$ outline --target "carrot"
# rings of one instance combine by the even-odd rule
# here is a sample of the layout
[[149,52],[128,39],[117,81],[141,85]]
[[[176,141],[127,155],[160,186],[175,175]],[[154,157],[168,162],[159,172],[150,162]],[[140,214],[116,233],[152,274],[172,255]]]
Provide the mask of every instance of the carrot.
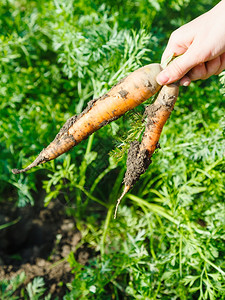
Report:
[[12,173],[16,174],[24,172],[38,165],[54,159],[62,154],[66,152],[103,126],[125,114],[128,111],[139,105],[157,92],[160,88],[159,84],[156,81],[156,77],[162,69],[160,64],[150,64],[138,69],[130,74],[115,85],[108,93],[97,99],[95,99],[89,102],[87,107],[80,115],[71,117],[63,126],[52,142],[46,148],[42,150],[38,156],[29,166],[24,169],[19,170],[13,168]]
[[170,115],[173,109],[178,96],[179,88],[178,83],[163,86],[158,95],[155,101],[152,105],[146,107],[145,113],[147,116],[147,122],[144,134],[141,143],[137,141],[132,142],[130,148],[128,152],[127,163],[127,170],[125,174],[124,180],[125,186],[122,194],[118,200],[115,210],[114,218],[116,218],[117,209],[121,200],[127,192],[131,189],[141,176],[147,169],[151,163],[151,158],[155,150],[155,149],[159,147],[159,140],[163,127]]

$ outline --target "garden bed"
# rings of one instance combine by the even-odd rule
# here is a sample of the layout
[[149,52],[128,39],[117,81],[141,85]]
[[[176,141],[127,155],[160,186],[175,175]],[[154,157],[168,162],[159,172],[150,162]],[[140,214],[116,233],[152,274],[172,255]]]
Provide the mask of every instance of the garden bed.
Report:
[[73,219],[69,218],[65,215],[64,206],[59,201],[55,200],[50,203],[46,208],[38,206],[29,206],[22,208],[13,208],[9,205],[4,205],[1,214],[1,221],[11,221],[19,217],[20,219],[17,223],[0,231],[0,237],[1,241],[0,248],[0,280],[10,280],[25,271],[26,278],[23,284],[24,287],[36,277],[40,276],[44,278],[45,286],[54,299],[55,296],[61,297],[66,294],[67,289],[66,284],[72,281],[74,276],[71,272],[70,266],[66,258],[73,251],[77,260],[80,264],[86,264],[91,252],[83,247],[77,249],[77,245],[81,239],[81,234],[77,229]]

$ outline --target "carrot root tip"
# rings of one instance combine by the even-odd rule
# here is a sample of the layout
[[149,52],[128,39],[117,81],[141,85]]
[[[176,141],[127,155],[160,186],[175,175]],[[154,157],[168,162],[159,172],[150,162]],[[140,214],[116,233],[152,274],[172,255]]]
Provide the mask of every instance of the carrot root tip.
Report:
[[120,197],[118,198],[114,214],[114,219],[116,219],[116,216],[119,205],[122,199],[125,195],[130,189],[131,187],[127,185],[125,185],[124,189]]
[[18,174],[24,171],[22,170],[16,169],[12,169],[12,173],[14,174]]
[[23,173],[31,169],[32,168],[37,166],[50,160],[49,158],[44,155],[45,149],[43,149],[35,160],[29,165],[27,167],[23,169],[12,169],[12,173],[14,174],[18,174]]

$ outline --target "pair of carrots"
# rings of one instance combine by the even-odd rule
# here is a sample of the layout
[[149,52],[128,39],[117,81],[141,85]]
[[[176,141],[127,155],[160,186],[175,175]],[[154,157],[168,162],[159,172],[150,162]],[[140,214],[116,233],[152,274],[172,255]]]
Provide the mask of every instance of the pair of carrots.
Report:
[[[139,178],[141,174],[145,172],[151,161],[151,157],[157,146],[162,129],[172,110],[178,94],[178,86],[174,84],[169,86],[163,86],[160,91],[161,86],[156,82],[156,77],[162,69],[161,64],[150,64],[136,70],[123,79],[117,84],[111,88],[111,90],[101,97],[93,100],[89,102],[86,108],[80,115],[71,117],[63,126],[55,138],[46,148],[42,150],[38,156],[30,165],[25,168],[20,170],[16,169],[11,170],[15,174],[25,172],[38,165],[54,159],[62,154],[66,152],[103,126],[125,114],[128,111],[139,105],[148,99],[160,90],[157,99],[152,105],[147,108],[146,113],[148,117],[148,121],[144,135],[141,144],[137,143],[132,145],[128,155],[127,166],[127,170],[124,181],[125,187],[122,197],[132,187]],[[116,207],[117,209],[121,196]]]
[[146,117],[147,115],[147,121],[144,134],[143,135],[141,143],[135,141],[131,143],[130,148],[128,152],[127,163],[127,170],[125,174],[124,180],[125,186],[122,194],[118,200],[115,211],[114,218],[116,218],[117,209],[121,200],[124,196],[133,186],[139,179],[141,175],[145,172],[151,163],[151,158],[154,152],[159,146],[159,139],[163,128],[173,109],[178,96],[179,88],[178,84],[177,83],[166,86],[163,86],[158,95],[156,99],[152,105],[146,107],[145,112]]

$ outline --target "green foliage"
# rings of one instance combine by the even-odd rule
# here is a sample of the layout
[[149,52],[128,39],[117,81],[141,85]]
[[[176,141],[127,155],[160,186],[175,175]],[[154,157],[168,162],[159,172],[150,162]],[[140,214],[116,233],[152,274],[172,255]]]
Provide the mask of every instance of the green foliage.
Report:
[[16,220],[10,222],[0,225],[0,230],[2,230],[17,223],[20,219],[21,218],[17,218]]
[[32,282],[28,283],[26,290],[28,295],[28,299],[37,300],[42,299],[46,300],[50,300],[51,299],[51,295],[50,294],[47,296],[43,297],[43,295],[45,292],[46,288],[44,288],[45,283],[44,282],[43,278],[39,277],[35,277]]
[[[142,118],[145,104],[97,132],[72,150],[53,161],[45,164],[26,174],[12,175],[10,169],[27,165],[52,140],[66,120],[71,116],[82,111],[88,101],[103,94],[120,79],[143,64],[159,61],[168,37],[174,29],[207,10],[219,1],[130,0],[120,1],[66,0],[29,1],[25,0],[3,0],[0,9],[1,16],[0,25],[0,107],[1,111],[0,130],[0,201],[7,200],[21,206],[34,202],[33,197],[43,188],[46,192],[45,205],[57,198],[65,204],[68,214],[74,217],[82,234],[82,243],[86,243],[98,253],[86,266],[79,265],[72,252],[68,258],[73,269],[74,281],[68,285],[70,292],[63,298],[68,299],[219,299],[225,299],[224,228],[225,136],[224,82],[225,74],[221,73],[220,82],[217,76],[203,82],[192,83],[189,88],[181,88],[180,96],[173,113],[165,127],[160,141],[161,149],[153,157],[153,164],[120,205],[117,220],[112,219],[114,207],[121,190],[125,167],[126,151],[131,140],[140,138],[144,125]],[[40,299],[45,292],[43,279],[37,278],[24,289],[25,299]],[[24,279],[19,277],[11,282],[1,281],[1,299],[16,299],[14,292],[22,283]],[[108,153],[115,149],[119,162]]]
[[220,83],[221,81],[223,88],[222,86],[221,91],[224,95],[225,93],[225,72],[223,72],[219,75],[221,75],[220,79]]
[[[69,260],[74,269],[75,279],[70,287],[72,292],[64,299],[82,298],[87,299],[106,299],[110,293],[114,299],[119,299],[122,294],[124,299],[156,299],[160,297],[164,299],[223,299],[225,294],[224,233],[224,217],[225,213],[224,196],[224,184],[225,180],[224,165],[224,110],[221,106],[225,99],[220,95],[217,82],[211,81],[209,85],[199,88],[197,83],[182,91],[174,112],[164,130],[161,140],[161,149],[153,158],[153,162],[146,174],[142,176],[141,182],[136,185],[132,194],[128,195],[126,201],[128,207],[121,203],[117,220],[111,221],[113,207],[109,207],[107,217],[102,226],[98,226],[98,230],[89,224],[95,220],[89,219],[88,231],[84,231],[84,241],[92,241],[92,246],[103,253],[101,257],[93,259],[90,265],[84,267],[79,265],[74,259],[72,253]],[[102,240],[103,228],[105,236]]]
[[[48,294],[47,296],[43,296],[46,290],[45,285],[43,278],[39,277],[35,277],[32,282],[28,283],[25,290],[21,287],[24,283],[26,278],[26,276],[25,272],[21,272],[20,274],[16,276],[9,280],[4,280],[0,281],[0,295],[2,300],[15,300],[19,299],[32,300],[39,300],[41,299],[46,300],[50,300],[52,295]],[[20,287],[20,293],[17,292],[15,296],[15,292],[19,290]]]
[[7,300],[11,299],[14,300],[19,299],[19,297],[14,295],[14,292],[24,283],[26,276],[24,272],[21,273],[10,280],[5,280],[5,279],[0,281],[0,295],[2,300]]
[[[160,206],[150,206],[148,202],[144,203],[139,199],[142,212],[123,206],[120,210],[120,219],[110,223],[105,253],[102,257],[93,259],[88,266],[79,266],[71,253],[69,260],[74,269],[75,279],[70,287],[71,293],[64,299],[76,299],[80,297],[84,299],[112,299],[107,295],[112,294],[112,298],[119,299],[122,294],[125,299],[156,299],[159,295],[164,299],[219,299],[224,293],[224,283],[223,258],[216,249],[221,248],[221,241],[217,239],[218,235],[214,232],[214,244],[209,247],[211,235],[207,229],[202,229],[197,221],[187,222],[188,214],[184,209],[180,209],[173,222],[162,217]],[[216,258],[218,259],[218,266],[211,262]],[[219,220],[221,225],[223,221],[223,215],[220,214]],[[167,209],[165,216],[170,214]],[[99,230],[99,239],[102,234]],[[213,297],[209,298],[210,293]],[[221,205],[218,210],[222,209]]]

